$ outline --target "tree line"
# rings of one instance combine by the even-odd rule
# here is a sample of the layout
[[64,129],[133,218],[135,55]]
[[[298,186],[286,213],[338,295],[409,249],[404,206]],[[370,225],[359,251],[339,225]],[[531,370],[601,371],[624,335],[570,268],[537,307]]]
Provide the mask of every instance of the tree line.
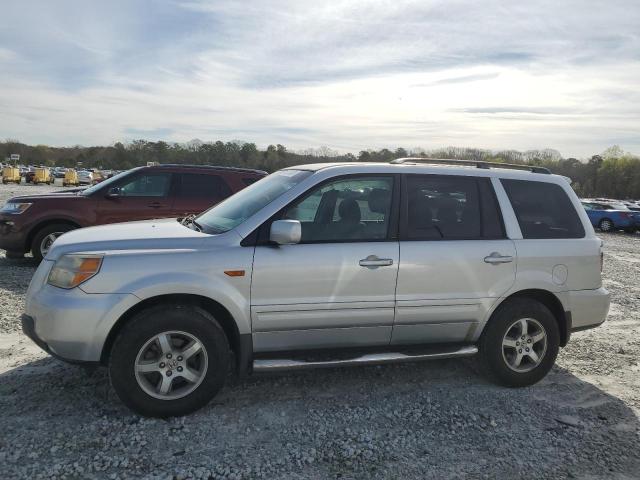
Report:
[[0,143],[0,161],[12,154],[21,154],[20,164],[55,166],[124,170],[150,162],[188,164],[205,164],[254,168],[270,172],[289,166],[308,163],[366,161],[387,162],[396,158],[411,156],[435,158],[477,160],[543,166],[558,174],[571,178],[573,187],[580,196],[600,196],[624,199],[640,199],[640,158],[624,151],[618,145],[588,159],[564,158],[558,151],[549,149],[520,152],[515,150],[495,151],[482,149],[450,147],[432,150],[399,148],[395,149],[363,150],[356,155],[349,153],[343,154],[326,147],[292,152],[282,145],[270,145],[264,150],[258,149],[256,144],[238,141],[228,142],[204,142],[196,140],[185,143],[156,142],[140,140],[106,146],[95,146],[53,147],[44,145],[30,146],[11,139]]

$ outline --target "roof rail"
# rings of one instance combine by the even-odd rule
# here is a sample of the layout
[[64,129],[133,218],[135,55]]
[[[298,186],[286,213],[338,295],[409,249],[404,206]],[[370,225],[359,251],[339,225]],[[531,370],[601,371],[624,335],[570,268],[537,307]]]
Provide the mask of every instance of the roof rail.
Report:
[[477,168],[487,169],[492,168],[502,168],[529,171],[533,173],[551,174],[551,171],[545,167],[526,165],[471,160],[447,159],[438,159],[418,157],[408,157],[406,158],[401,158],[390,161],[391,164],[420,163],[435,164],[475,166]]
[[198,168],[209,169],[222,170],[226,170],[239,172],[254,173],[267,174],[268,172],[261,170],[241,167],[225,166],[221,166],[205,164],[184,164],[170,163],[168,164],[160,164],[152,165],[152,167],[166,167],[173,168],[177,167]]

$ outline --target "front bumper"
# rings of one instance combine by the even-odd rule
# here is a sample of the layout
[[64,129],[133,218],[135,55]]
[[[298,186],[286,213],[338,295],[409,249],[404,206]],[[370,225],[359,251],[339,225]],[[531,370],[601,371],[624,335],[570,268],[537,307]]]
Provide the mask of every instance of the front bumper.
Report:
[[122,315],[139,301],[137,296],[129,294],[87,294],[78,288],[66,290],[40,283],[38,277],[48,272],[47,268],[37,270],[34,281],[40,288],[30,288],[27,294],[25,314],[22,318],[23,332],[45,351],[58,358],[72,363],[85,362],[100,362],[105,342],[114,325]]
[[27,251],[26,244],[26,231],[17,215],[10,215],[0,214],[0,249],[13,252],[24,253]]
[[22,332],[28,337],[45,352],[57,359],[67,362],[77,364],[88,364],[93,362],[74,360],[62,357],[55,353],[49,346],[49,345],[38,336],[35,331],[35,323],[33,318],[28,315],[23,314],[21,318]]

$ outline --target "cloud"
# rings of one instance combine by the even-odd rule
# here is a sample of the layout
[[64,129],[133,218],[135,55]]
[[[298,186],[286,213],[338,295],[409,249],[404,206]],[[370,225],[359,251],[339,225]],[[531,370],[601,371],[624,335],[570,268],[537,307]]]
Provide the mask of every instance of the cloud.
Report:
[[[5,4],[0,34],[0,134],[32,143],[71,144],[100,144],[136,137],[181,141],[197,137],[207,140],[242,138],[259,144],[282,143],[293,149],[324,145],[343,151],[399,146],[428,148],[451,145],[522,149],[552,147],[568,155],[585,156],[604,149],[612,139],[622,139],[625,150],[639,151],[640,96],[636,92],[640,68],[639,5],[633,0],[605,4],[594,1],[487,2],[414,0],[254,1],[211,0],[207,1],[152,0],[99,2],[27,0]],[[616,25],[614,31],[601,25]]]

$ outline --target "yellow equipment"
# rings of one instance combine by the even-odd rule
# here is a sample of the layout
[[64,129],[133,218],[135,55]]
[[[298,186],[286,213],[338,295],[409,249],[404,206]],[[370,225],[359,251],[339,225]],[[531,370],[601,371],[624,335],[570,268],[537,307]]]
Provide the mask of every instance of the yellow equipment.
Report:
[[33,180],[33,184],[52,184],[54,180],[49,168],[36,168],[35,173]]
[[5,166],[2,171],[2,183],[5,184],[13,182],[19,185],[21,181],[21,177],[19,168],[10,166]]
[[71,168],[66,170],[65,175],[63,179],[62,185],[65,186],[79,186],[79,180],[78,175],[76,170]]

